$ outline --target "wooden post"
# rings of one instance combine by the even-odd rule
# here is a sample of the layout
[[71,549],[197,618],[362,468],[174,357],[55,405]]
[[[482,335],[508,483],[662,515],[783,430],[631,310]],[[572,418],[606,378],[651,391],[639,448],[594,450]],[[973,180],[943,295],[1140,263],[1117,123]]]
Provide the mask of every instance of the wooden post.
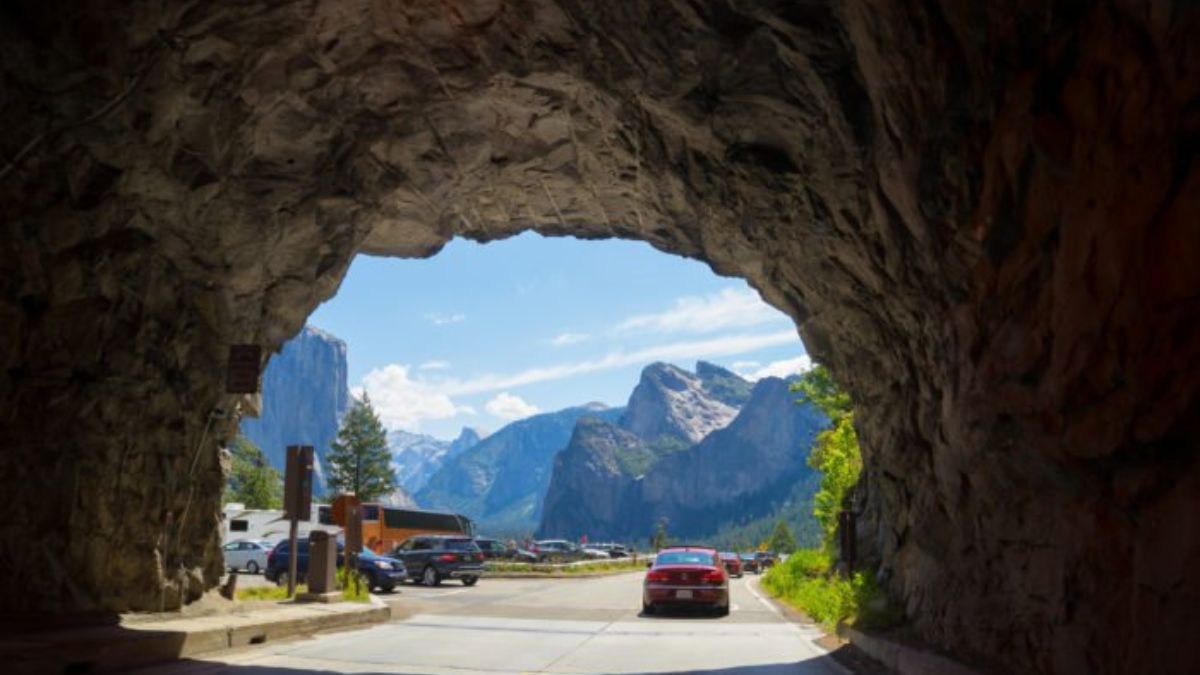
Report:
[[289,556],[288,597],[294,596],[298,572],[298,523],[301,519],[308,520],[311,516],[312,471],[313,467],[313,446],[288,446],[285,476],[284,504],[285,516],[290,521],[289,530]]

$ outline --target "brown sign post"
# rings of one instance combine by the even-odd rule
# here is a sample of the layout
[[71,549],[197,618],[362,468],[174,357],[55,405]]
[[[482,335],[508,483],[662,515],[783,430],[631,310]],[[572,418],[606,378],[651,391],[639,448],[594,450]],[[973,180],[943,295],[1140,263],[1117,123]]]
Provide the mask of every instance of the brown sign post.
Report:
[[309,520],[311,515],[313,458],[314,452],[312,446],[287,446],[284,498],[285,517],[290,521],[289,548],[288,597],[294,596],[298,571],[297,561],[298,557],[298,520]]
[[362,506],[356,496],[349,501],[346,515],[345,536],[345,558],[346,580],[357,579],[356,573],[358,569],[358,559],[363,547],[362,524]]

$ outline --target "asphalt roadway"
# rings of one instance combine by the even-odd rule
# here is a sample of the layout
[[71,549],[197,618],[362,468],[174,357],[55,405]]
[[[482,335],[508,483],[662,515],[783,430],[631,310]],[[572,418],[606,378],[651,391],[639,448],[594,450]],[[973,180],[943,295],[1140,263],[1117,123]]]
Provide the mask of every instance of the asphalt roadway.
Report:
[[184,661],[142,671],[157,674],[235,673],[239,675],[300,675],[304,673],[418,673],[434,675],[503,675],[513,673],[693,673],[771,675],[842,675],[848,672],[816,645],[817,629],[784,619],[751,584],[753,577],[732,580],[732,612],[726,618],[686,612],[641,616],[641,572],[616,576],[578,579],[484,579],[469,589],[452,580],[435,589],[407,585],[382,597],[392,605],[397,618],[390,623],[362,629],[252,647],[203,660]]

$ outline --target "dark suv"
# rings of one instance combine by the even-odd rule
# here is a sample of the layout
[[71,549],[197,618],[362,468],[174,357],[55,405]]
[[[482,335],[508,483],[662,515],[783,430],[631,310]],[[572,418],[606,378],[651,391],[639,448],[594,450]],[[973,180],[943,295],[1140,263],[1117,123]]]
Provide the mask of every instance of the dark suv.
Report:
[[[406,579],[407,573],[404,563],[398,559],[380,556],[365,548],[359,555],[357,568],[367,581],[369,590],[379,589],[384,592],[389,592]],[[267,566],[263,576],[269,581],[284,585],[287,581],[290,554],[288,539],[279,542],[268,554]],[[297,543],[297,581],[302,584],[306,578],[309,556],[309,540],[300,538]],[[342,568],[344,561],[344,543],[338,540],[337,547],[336,566]]]
[[473,586],[483,573],[484,554],[470,537],[462,535],[417,535],[398,545],[391,555],[401,560],[412,573],[414,582],[419,579],[425,586],[438,586],[444,578],[458,578],[466,586]]
[[500,560],[518,562],[537,562],[537,556],[533,553],[516,548],[509,548],[496,539],[476,537],[475,542],[480,548],[486,560]]

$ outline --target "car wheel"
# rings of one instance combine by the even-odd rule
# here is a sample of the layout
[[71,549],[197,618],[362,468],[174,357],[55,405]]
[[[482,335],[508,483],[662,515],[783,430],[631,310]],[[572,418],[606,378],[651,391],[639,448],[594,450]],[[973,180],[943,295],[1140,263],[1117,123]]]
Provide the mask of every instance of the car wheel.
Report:
[[375,574],[372,572],[367,572],[365,576],[367,589],[369,593],[370,592],[380,587]]
[[429,566],[424,569],[422,576],[422,582],[425,586],[430,587],[438,586],[441,580],[436,568],[432,566]]
[[716,608],[716,615],[719,617],[724,617],[730,615],[730,605],[727,603],[724,605]]
[[393,592],[395,588],[394,584],[389,583],[379,587],[379,590],[384,593],[389,593]]
[[249,574],[258,574],[260,570],[258,565],[255,561],[251,560],[246,564],[246,569]]
[[278,586],[286,586],[288,583],[288,571],[281,571],[276,575],[275,582]]
[[643,601],[642,614],[649,616],[653,615],[657,612],[657,608],[652,604],[648,604]]
[[461,578],[461,580],[464,586],[473,586],[478,582],[478,577],[472,576],[465,576]]

